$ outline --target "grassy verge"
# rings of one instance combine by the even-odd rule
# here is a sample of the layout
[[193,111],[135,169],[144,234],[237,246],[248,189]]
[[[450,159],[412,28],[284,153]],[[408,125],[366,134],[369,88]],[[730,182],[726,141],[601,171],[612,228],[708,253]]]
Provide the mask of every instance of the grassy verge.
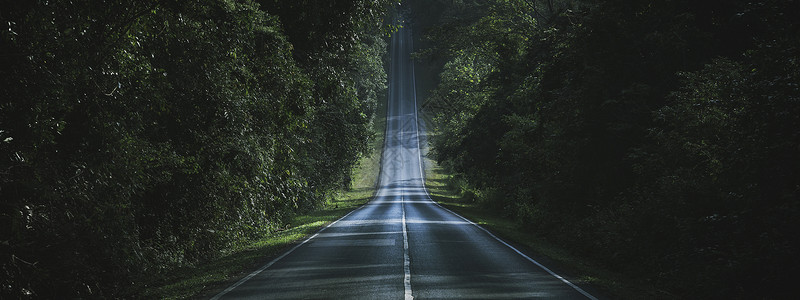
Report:
[[433,200],[453,211],[471,220],[513,244],[520,245],[531,257],[553,269],[559,274],[568,276],[570,280],[579,285],[586,284],[600,292],[600,296],[616,299],[673,299],[668,293],[660,292],[649,284],[632,279],[610,271],[599,265],[575,255],[568,250],[538,237],[535,232],[523,231],[517,222],[505,215],[485,208],[464,196],[450,175],[432,161],[427,160],[426,185]]
[[385,102],[378,106],[377,116],[372,129],[379,135],[373,141],[371,154],[363,158],[353,171],[351,190],[338,192],[330,203],[318,210],[305,214],[295,216],[288,220],[284,230],[271,233],[259,239],[233,249],[223,257],[198,265],[176,269],[152,279],[153,284],[143,290],[136,298],[155,299],[178,299],[201,298],[206,299],[213,296],[253,271],[259,268],[294,245],[336,220],[371,200],[374,194],[379,173],[385,123]]
[[334,199],[326,208],[315,211],[309,214],[295,216],[288,222],[285,230],[272,233],[249,243],[231,250],[229,254],[203,264],[173,270],[158,281],[161,285],[149,288],[137,297],[152,299],[184,299],[197,297],[207,298],[212,296],[247,274],[260,267],[276,256],[287,250],[291,246],[370,200],[373,192],[371,188],[358,188],[348,192],[343,192]]

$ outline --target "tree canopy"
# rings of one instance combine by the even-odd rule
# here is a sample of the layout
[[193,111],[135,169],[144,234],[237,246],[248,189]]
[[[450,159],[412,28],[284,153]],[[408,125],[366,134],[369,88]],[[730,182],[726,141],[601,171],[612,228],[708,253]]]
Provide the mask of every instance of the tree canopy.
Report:
[[278,228],[285,216],[324,204],[331,191],[348,186],[351,167],[367,149],[376,102],[385,89],[383,19],[392,1],[355,0],[315,2],[255,1],[108,1],[21,1],[5,4],[2,10],[0,89],[0,217],[4,230],[0,234],[1,298],[121,297],[150,272],[198,262],[217,255],[232,244]]
[[499,0],[495,1],[436,1],[446,8],[439,16],[423,20],[431,48],[420,51],[420,58],[442,62],[439,85],[424,102],[424,109],[435,116],[436,134],[432,141],[435,158],[467,182],[466,189],[484,204],[516,218],[523,228],[604,263],[613,269],[650,282],[683,298],[787,298],[788,274],[797,268],[798,236],[792,232],[797,226],[800,179],[800,78],[798,74],[800,1],[567,1]]

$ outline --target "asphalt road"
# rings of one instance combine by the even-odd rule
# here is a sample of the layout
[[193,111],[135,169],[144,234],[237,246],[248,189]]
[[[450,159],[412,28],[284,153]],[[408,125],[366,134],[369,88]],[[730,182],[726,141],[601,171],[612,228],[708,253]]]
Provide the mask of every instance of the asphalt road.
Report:
[[431,201],[424,186],[420,142],[424,129],[418,124],[413,67],[409,54],[412,50],[410,29],[402,29],[393,35],[391,43],[391,64],[386,136],[379,190],[374,200],[327,227],[314,236],[233,285],[213,298],[238,299],[341,299],[346,298],[369,299],[408,299],[465,298],[486,299],[519,298],[593,299],[591,295],[547,269],[483,229]]

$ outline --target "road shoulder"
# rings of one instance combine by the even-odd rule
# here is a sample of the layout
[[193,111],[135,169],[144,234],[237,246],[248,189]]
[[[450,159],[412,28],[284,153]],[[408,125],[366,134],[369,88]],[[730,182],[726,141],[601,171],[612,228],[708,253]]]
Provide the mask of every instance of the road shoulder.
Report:
[[441,205],[461,215],[488,230],[522,252],[600,299],[675,299],[671,295],[658,291],[646,282],[639,282],[611,271],[599,264],[570,252],[568,249],[550,242],[529,230],[525,230],[510,217],[479,205],[473,198],[462,193],[457,180],[432,160],[426,159],[426,186],[432,199]]

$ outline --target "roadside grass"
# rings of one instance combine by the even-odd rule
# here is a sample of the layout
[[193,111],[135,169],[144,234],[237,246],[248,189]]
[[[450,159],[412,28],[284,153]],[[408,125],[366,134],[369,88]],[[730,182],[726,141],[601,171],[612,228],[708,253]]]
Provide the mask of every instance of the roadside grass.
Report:
[[334,221],[367,202],[373,197],[370,188],[360,188],[341,194],[325,208],[307,214],[295,216],[286,225],[286,229],[271,233],[262,238],[230,250],[229,254],[205,263],[173,270],[157,281],[162,285],[148,288],[136,298],[159,299],[185,299],[195,297],[210,297],[266,263],[274,257],[285,251],[291,246],[317,231],[321,228]]
[[658,290],[649,283],[622,276],[584,258],[575,255],[568,250],[539,237],[534,232],[526,231],[513,219],[496,211],[484,208],[469,197],[464,195],[451,175],[433,161],[426,159],[426,186],[432,199],[441,205],[471,220],[512,244],[524,246],[519,250],[525,249],[531,251],[522,251],[561,275],[569,274],[571,281],[581,286],[586,285],[599,292],[598,298],[627,299],[674,299],[669,293]]
[[294,216],[286,225],[285,229],[268,234],[262,238],[230,250],[229,254],[205,263],[173,270],[157,281],[163,285],[148,288],[136,298],[161,299],[172,299],[205,298],[211,297],[236,281],[262,266],[297,243],[353,210],[371,200],[373,193],[373,188],[355,188],[350,191],[342,192],[324,208],[307,214]]
[[371,200],[376,190],[384,139],[386,104],[380,102],[373,125],[376,136],[372,143],[370,154],[363,157],[353,171],[351,189],[340,191],[323,208],[304,214],[300,214],[288,219],[281,230],[267,234],[261,238],[230,249],[228,253],[216,259],[192,266],[175,269],[148,279],[148,281],[134,297],[148,299],[206,299],[212,297],[240,279],[261,267],[296,244],[304,240],[324,227]]

